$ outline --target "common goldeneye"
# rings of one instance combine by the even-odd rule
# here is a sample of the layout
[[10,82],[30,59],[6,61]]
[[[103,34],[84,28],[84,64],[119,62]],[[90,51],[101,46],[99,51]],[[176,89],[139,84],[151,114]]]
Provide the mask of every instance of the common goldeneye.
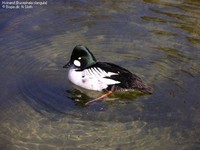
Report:
[[95,101],[103,98],[115,91],[121,91],[138,90],[148,94],[152,94],[154,90],[143,82],[140,77],[132,73],[126,69],[112,63],[104,62],[97,62],[96,58],[94,56],[87,47],[86,47],[82,45],[77,45],[73,50],[70,60],[67,64],[62,67],[65,68],[69,68],[68,73],[68,77],[69,81],[76,85],[89,90],[102,91],[106,91],[107,93],[98,98],[88,102],[86,105]]

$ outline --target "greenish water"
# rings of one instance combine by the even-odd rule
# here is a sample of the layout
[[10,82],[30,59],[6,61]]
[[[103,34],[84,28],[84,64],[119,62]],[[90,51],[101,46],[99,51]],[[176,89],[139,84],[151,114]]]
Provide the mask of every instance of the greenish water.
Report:
[[[57,150],[80,149],[98,149],[119,150],[123,149],[154,150],[160,149],[165,150],[193,150],[200,149],[200,88],[200,2],[196,0],[178,1],[138,0],[116,1],[95,1],[91,0],[69,1],[64,0],[55,2],[49,0],[47,6],[38,6],[31,9],[0,9],[0,69],[0,149],[5,150]],[[72,50],[76,44],[84,44],[92,51],[98,60],[112,62],[126,68],[140,77],[155,89],[155,93],[151,95],[142,95],[124,96],[114,101],[96,103],[87,107],[83,107],[79,93],[68,82],[66,78],[66,70],[61,67],[69,60]],[[88,92],[89,96],[94,97],[97,93]],[[82,99],[87,100],[87,96],[83,95]]]

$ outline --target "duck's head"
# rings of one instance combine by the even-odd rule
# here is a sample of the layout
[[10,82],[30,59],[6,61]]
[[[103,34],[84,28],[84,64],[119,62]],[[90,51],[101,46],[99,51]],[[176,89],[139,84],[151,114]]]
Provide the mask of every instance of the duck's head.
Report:
[[67,68],[73,65],[76,68],[82,70],[96,63],[96,59],[93,55],[89,50],[87,47],[81,45],[77,45],[73,50],[70,61],[65,65],[64,64],[63,68]]

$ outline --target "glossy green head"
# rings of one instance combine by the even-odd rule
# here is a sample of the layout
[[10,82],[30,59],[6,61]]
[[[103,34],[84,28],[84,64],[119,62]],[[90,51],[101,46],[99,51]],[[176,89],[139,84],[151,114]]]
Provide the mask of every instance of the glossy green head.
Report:
[[86,68],[96,63],[96,59],[93,55],[89,50],[87,47],[81,45],[77,45],[73,50],[70,61],[63,67],[66,68],[71,65],[73,65],[77,68],[81,69],[81,70]]

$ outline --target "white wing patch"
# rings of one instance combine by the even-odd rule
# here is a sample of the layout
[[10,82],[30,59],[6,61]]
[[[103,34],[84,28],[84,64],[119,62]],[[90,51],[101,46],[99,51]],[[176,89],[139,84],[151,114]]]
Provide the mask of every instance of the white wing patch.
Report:
[[99,77],[103,77],[101,78],[105,77],[109,77],[113,75],[118,75],[118,73],[110,72],[106,72],[103,70],[99,68],[90,68],[92,69],[87,69],[84,71],[85,75],[94,76]]
[[109,85],[120,83],[121,82],[111,79],[106,78],[104,77],[109,77],[113,75],[118,75],[118,73],[111,72],[107,72],[103,70],[100,68],[90,68],[92,69],[88,69],[84,70],[84,74],[87,76],[89,76],[93,78],[98,78],[96,79],[100,80],[98,81],[103,83]]
[[[73,84],[77,85],[86,89],[92,90],[101,91],[104,89],[105,89],[110,85],[121,83],[119,81],[107,78],[105,77],[109,77],[113,75],[117,75],[119,73],[110,72],[106,72],[103,70],[99,68],[96,68],[86,69],[82,71],[76,71],[76,69],[72,67],[71,67],[68,72],[68,78]],[[78,64],[76,61],[75,63],[78,65]]]

